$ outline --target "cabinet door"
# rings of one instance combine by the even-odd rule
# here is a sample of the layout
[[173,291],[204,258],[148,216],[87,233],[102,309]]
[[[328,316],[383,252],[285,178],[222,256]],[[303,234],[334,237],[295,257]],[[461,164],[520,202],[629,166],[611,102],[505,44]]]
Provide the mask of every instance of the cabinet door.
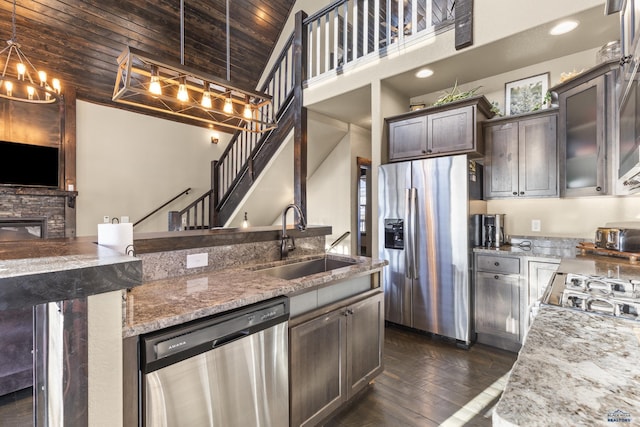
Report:
[[519,196],[529,197],[558,196],[557,163],[557,147],[556,114],[552,115],[523,120],[518,123],[519,157]]
[[606,145],[605,134],[606,130],[605,93],[605,77],[601,76],[592,80],[559,94],[559,108],[560,114],[559,127],[560,149],[560,168],[561,196],[589,196],[606,194]]
[[347,379],[350,397],[363,388],[376,376],[383,371],[383,349],[384,327],[383,292],[348,307],[347,326],[348,343],[347,348]]
[[520,307],[519,276],[477,272],[476,276],[475,293],[475,324],[477,333],[485,333],[518,342],[520,338]]
[[423,115],[389,123],[389,156],[390,160],[394,160],[419,157],[424,156],[427,152],[427,118]]
[[517,196],[519,191],[518,184],[518,125],[515,121],[510,123],[498,124],[486,127],[484,131],[486,144],[485,159],[485,198],[491,198],[510,197]]
[[290,372],[291,426],[315,425],[323,418],[342,404],[347,399],[347,391],[345,387],[346,367],[344,360],[346,353],[346,317],[343,309],[331,312],[290,329]]
[[528,305],[530,306],[541,299],[547,286],[550,282],[552,277],[559,265],[559,260],[555,261],[550,261],[546,262],[538,261],[528,261],[528,280],[529,288]]
[[474,106],[469,106],[427,115],[428,144],[426,153],[430,154],[464,152],[475,150],[475,133]]

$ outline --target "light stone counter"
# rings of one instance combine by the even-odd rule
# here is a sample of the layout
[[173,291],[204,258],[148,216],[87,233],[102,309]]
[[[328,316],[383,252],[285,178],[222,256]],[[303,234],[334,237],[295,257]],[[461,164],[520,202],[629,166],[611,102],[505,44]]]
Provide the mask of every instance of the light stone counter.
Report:
[[[337,281],[374,273],[381,270],[388,262],[364,257],[347,257],[355,263],[350,266],[291,280],[284,280],[268,276],[256,269],[256,265],[221,269],[198,274],[175,277],[152,281],[127,291],[123,327],[123,338],[127,338],[233,309],[281,295],[292,295],[326,285]],[[259,265],[262,268],[282,264],[282,261]],[[315,257],[297,258],[296,261],[319,257]],[[338,260],[346,257],[329,256]]]
[[544,305],[535,319],[510,375],[507,386],[493,414],[493,426],[591,426],[640,425],[640,322],[626,320]]

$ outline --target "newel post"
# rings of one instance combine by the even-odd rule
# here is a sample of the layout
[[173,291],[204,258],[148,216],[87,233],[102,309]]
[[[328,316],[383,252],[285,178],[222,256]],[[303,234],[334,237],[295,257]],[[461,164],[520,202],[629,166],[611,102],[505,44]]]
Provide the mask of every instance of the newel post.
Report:
[[293,43],[294,101],[293,99],[294,117],[294,203],[300,207],[303,214],[307,219],[307,193],[306,189],[307,179],[307,111],[303,104],[303,83],[306,77],[306,31],[304,31],[304,21],[308,15],[302,11],[298,11],[295,17],[295,25]]

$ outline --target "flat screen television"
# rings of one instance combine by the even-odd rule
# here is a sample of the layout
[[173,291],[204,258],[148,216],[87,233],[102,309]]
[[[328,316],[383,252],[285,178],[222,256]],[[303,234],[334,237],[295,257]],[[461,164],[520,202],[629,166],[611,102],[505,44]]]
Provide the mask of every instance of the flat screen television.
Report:
[[59,152],[59,148],[53,147],[3,141],[0,141],[0,184],[54,187],[58,187]]

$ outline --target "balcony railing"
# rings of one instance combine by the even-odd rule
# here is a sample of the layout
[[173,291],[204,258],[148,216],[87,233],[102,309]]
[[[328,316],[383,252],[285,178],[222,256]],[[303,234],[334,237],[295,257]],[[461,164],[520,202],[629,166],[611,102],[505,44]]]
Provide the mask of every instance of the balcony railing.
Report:
[[334,3],[304,20],[307,37],[307,48],[306,79],[310,80],[331,73],[336,73],[348,65],[362,58],[373,55],[383,55],[391,46],[434,33],[439,29],[454,23],[454,10],[455,0],[342,0]]

